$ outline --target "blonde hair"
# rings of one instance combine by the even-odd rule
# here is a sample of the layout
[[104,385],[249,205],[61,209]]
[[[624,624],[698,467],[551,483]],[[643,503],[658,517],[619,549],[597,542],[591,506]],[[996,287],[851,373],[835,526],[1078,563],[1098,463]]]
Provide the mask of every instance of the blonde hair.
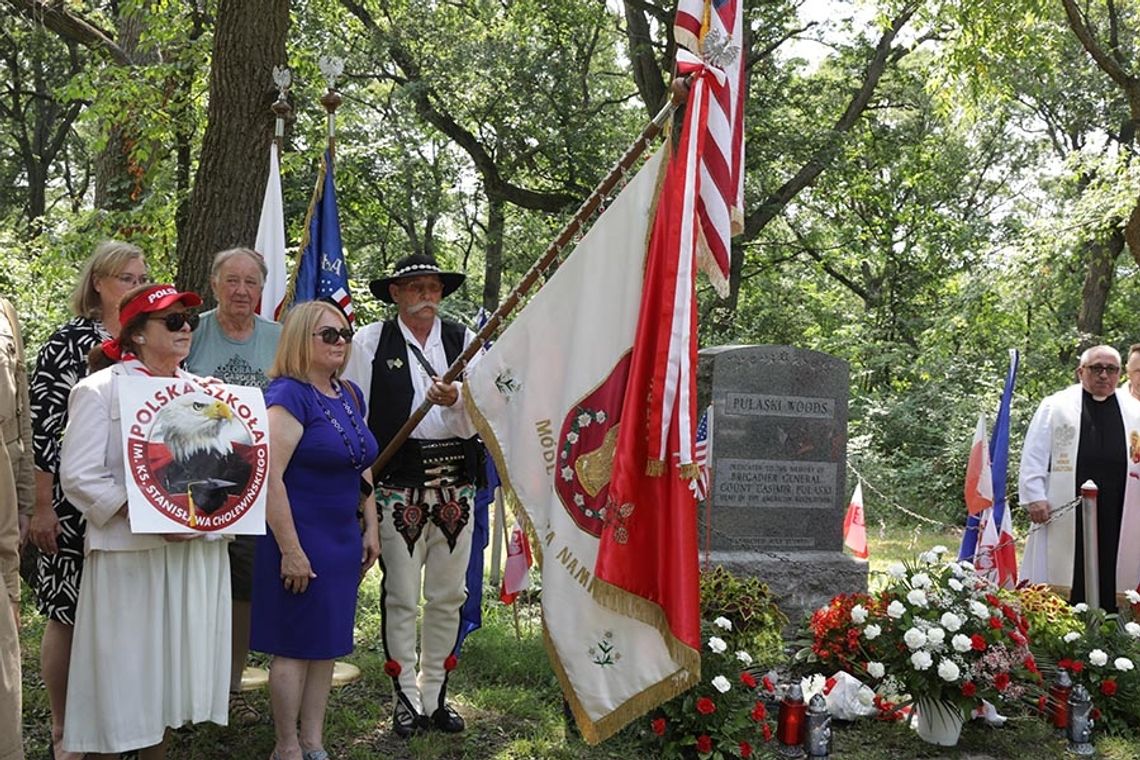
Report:
[[84,265],[79,278],[69,298],[69,304],[72,312],[77,316],[98,319],[102,318],[101,297],[94,287],[97,279],[121,274],[130,261],[144,256],[143,251],[135,245],[121,241],[109,240],[99,243]]
[[[286,377],[307,381],[312,362],[312,338],[318,324],[325,313],[332,314],[346,327],[350,326],[344,314],[333,304],[323,301],[308,301],[293,307],[286,315],[273,364],[268,373],[269,378]],[[346,346],[344,363],[332,374],[338,379],[351,354],[351,341]]]

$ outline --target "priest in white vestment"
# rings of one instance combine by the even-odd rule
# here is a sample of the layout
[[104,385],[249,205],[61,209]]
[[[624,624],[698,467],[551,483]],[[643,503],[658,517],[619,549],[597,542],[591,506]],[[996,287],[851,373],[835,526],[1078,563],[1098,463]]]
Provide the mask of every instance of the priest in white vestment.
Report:
[[1098,486],[1099,606],[1115,612],[1119,596],[1140,584],[1140,403],[1124,387],[1118,387],[1122,360],[1115,348],[1101,345],[1084,351],[1077,371],[1078,383],[1046,398],[1036,411],[1027,432],[1020,465],[1019,499],[1033,521],[1021,567],[1022,580],[1048,584],[1075,603],[1085,600],[1083,534],[1079,509],[1059,509],[1079,495],[1081,484],[1090,479]]

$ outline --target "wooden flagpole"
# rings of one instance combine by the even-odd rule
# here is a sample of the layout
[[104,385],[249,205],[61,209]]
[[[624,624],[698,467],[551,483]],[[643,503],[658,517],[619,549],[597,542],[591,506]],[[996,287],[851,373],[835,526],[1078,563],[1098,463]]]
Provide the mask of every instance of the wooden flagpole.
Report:
[[[659,135],[668,119],[687,97],[687,79],[674,80],[671,97],[582,204],[574,215],[514,289],[493,313],[468,346],[448,368],[439,381],[445,383],[454,382],[467,364],[495,332],[506,316],[515,309],[521,300],[582,228],[604,199],[616,186],[654,139]],[[434,404],[425,398],[382,451],[372,467],[373,477],[378,480],[382,471]]]

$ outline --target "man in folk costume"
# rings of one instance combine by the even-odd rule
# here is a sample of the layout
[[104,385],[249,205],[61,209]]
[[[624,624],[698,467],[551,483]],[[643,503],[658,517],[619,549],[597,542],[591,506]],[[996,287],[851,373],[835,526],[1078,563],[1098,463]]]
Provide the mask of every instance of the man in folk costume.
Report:
[[[476,432],[461,400],[462,384],[437,381],[475,336],[463,325],[438,317],[439,302],[462,284],[463,274],[442,271],[432,256],[412,255],[397,261],[392,275],[369,283],[378,299],[397,306],[397,318],[366,326],[353,338],[354,349],[344,374],[369,392],[369,424],[383,450],[425,398],[434,405],[377,478],[377,507],[379,511],[383,576],[381,594],[383,644],[387,660],[385,671],[393,678],[395,694],[393,729],[401,738],[422,727],[452,733],[463,731],[465,722],[446,701],[447,678],[456,663],[455,650],[460,630],[460,610],[467,596],[465,575],[471,548],[473,523],[471,519],[479,461]],[[421,593],[424,600],[417,675],[416,619]]]
[[1104,609],[1115,612],[1117,595],[1136,587],[1140,577],[1140,543],[1122,538],[1140,531],[1140,403],[1118,384],[1122,358],[1114,348],[1102,345],[1090,348],[1081,355],[1077,376],[1080,382],[1046,398],[1037,409],[1028,428],[1022,454],[1019,481],[1020,503],[1026,506],[1033,525],[1027,541],[1022,568],[1022,580],[1051,585],[1075,603],[1085,599],[1083,532],[1078,510],[1056,511],[1079,495],[1081,485],[1091,479],[1099,489],[1097,511],[1100,604]]

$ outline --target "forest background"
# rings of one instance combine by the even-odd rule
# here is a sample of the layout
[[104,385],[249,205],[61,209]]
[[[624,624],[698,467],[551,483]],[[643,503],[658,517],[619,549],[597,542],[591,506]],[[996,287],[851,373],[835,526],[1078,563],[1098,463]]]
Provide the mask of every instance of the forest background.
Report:
[[[1081,349],[1103,341],[1123,349],[1140,338],[1138,267],[1140,259],[1140,54],[1140,0],[744,0],[747,67],[745,229],[732,245],[731,294],[722,300],[701,280],[700,344],[781,343],[833,353],[851,363],[850,462],[887,501],[944,521],[960,522],[964,466],[977,415],[994,412],[1012,347],[1023,352],[1014,410],[1014,448],[1039,398],[1069,383]],[[254,243],[268,167],[274,65],[288,65],[294,73],[282,169],[288,236],[295,255],[326,135],[320,56],[343,57],[335,168],[343,238],[358,307],[365,322],[382,315],[366,284],[408,252],[431,253],[469,278],[445,308],[470,323],[478,306],[495,307],[664,100],[673,63],[669,0],[0,0],[0,289],[18,305],[32,350],[62,321],[78,266],[101,238],[125,238],[144,248],[152,276],[206,293],[209,259],[218,249]],[[870,521],[902,515],[867,497]]]

